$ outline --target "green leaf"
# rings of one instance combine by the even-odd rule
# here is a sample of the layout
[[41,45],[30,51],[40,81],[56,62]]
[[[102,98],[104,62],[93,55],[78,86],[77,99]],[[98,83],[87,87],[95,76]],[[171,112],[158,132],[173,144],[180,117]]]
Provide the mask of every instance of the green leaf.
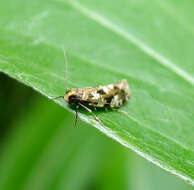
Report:
[[[112,138],[159,166],[177,175],[190,183],[194,185],[194,136],[193,132],[194,100],[194,65],[192,64],[194,47],[193,40],[194,33],[193,24],[194,14],[192,10],[192,1],[176,1],[176,6],[173,1],[164,2],[151,0],[133,1],[91,1],[87,0],[73,1],[58,0],[40,1],[36,0],[32,1],[16,0],[14,4],[9,0],[1,2],[0,11],[0,70],[5,73],[31,87],[50,98],[64,94],[65,84],[65,66],[61,46],[63,45],[67,51],[69,62],[69,88],[103,85],[116,82],[124,78],[128,80],[132,93],[131,101],[116,111],[101,111],[95,112],[105,125],[101,127],[87,112],[81,111],[80,118],[94,126]],[[73,112],[63,100],[56,102]]]

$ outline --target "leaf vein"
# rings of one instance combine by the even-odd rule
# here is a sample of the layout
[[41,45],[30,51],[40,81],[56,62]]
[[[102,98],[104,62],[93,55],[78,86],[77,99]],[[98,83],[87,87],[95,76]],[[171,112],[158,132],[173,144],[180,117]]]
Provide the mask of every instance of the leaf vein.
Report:
[[126,39],[138,47],[140,50],[149,55],[153,58],[159,63],[179,76],[183,79],[188,82],[193,86],[194,86],[194,80],[193,76],[188,73],[181,68],[176,65],[168,59],[154,50],[146,44],[142,42],[138,39],[132,34],[127,31],[126,31],[108,19],[94,11],[89,9],[85,6],[79,3],[77,2],[79,1],[68,1],[70,5],[77,10],[91,19],[92,19],[101,25],[105,27],[122,37]]

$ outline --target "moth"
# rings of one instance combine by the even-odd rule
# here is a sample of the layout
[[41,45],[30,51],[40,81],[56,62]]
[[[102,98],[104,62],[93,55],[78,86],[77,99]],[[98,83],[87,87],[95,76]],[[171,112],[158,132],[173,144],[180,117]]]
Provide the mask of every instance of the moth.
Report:
[[67,72],[68,62],[66,54],[64,49],[64,57],[66,65],[66,88],[65,95],[56,97],[55,99],[58,98],[64,98],[64,99],[68,104],[76,106],[75,107],[76,116],[75,121],[75,125],[77,124],[78,114],[78,109],[81,107],[86,110],[93,115],[93,116],[99,123],[103,125],[100,119],[92,112],[92,108],[96,109],[97,108],[117,108],[121,106],[126,102],[128,101],[131,95],[129,86],[126,80],[124,79],[116,83],[107,85],[105,86],[92,87],[80,88],[75,88],[69,89],[67,88],[68,82]]

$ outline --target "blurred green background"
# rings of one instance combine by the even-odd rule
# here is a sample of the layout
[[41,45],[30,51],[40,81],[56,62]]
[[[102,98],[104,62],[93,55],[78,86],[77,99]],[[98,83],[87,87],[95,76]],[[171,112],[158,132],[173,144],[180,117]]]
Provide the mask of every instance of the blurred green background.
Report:
[[96,129],[86,124],[79,120],[77,129],[74,125],[74,115],[40,95],[33,90],[0,73],[0,85],[1,89],[0,94],[0,131],[1,138],[0,145],[0,190],[7,190],[73,190],[116,190],[120,189],[125,190],[162,190],[166,189],[187,190],[191,190],[193,187],[187,184],[173,175],[161,169],[145,160],[126,148],[102,134]]

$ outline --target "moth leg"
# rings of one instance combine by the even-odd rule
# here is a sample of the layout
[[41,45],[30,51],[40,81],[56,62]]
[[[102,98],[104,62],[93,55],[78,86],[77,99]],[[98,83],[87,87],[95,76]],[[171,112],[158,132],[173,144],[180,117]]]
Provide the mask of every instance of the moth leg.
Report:
[[76,111],[75,120],[75,126],[77,126],[78,114],[79,105],[77,103],[76,107]]
[[96,120],[103,126],[104,126],[102,122],[92,111],[92,110],[80,103],[79,104],[79,105],[89,112],[90,113],[91,113]]

